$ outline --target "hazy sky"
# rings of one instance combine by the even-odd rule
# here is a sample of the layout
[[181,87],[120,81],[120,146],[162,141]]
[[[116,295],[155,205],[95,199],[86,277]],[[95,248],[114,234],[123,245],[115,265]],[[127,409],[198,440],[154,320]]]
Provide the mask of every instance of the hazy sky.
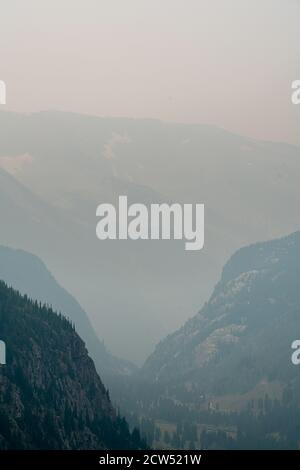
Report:
[[163,120],[214,124],[236,132],[258,137],[300,143],[300,108],[291,104],[291,82],[300,77],[300,2],[295,0],[27,0],[0,0],[0,79],[5,81],[7,86],[7,109],[21,111],[33,111],[53,108],[101,115],[158,118]]

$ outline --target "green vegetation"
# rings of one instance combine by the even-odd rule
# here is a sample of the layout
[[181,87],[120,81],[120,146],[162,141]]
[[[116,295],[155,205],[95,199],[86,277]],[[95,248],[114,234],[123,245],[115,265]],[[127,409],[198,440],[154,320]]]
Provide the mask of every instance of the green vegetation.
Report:
[[125,419],[115,413],[106,390],[96,372],[93,362],[89,357],[84,344],[75,331],[74,327],[63,315],[54,313],[48,306],[30,300],[0,282],[0,333],[7,346],[7,365],[0,367],[0,449],[124,449],[145,448],[146,444],[140,438],[138,430],[131,432]]

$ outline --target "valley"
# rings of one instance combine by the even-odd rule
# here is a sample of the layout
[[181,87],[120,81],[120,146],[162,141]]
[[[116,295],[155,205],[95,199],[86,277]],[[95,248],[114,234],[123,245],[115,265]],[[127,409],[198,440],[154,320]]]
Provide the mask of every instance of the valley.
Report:
[[111,384],[112,398],[127,412],[130,422],[138,425],[150,443],[160,447],[175,448],[179,445],[185,448],[244,448],[299,448],[300,438],[297,422],[299,418],[300,373],[290,360],[290,345],[295,331],[299,326],[299,307],[300,301],[298,283],[300,272],[300,231],[283,238],[245,247],[234,254],[224,266],[221,278],[207,304],[180,329],[159,343],[155,351],[147,360],[139,372],[121,384],[122,394],[118,393],[116,384]]
[[[299,148],[285,144],[255,141],[209,126],[176,125],[153,121],[96,118],[67,113],[47,112],[27,116],[0,112],[0,128],[5,131],[0,142],[0,214],[2,222],[0,237],[0,278],[22,294],[62,314],[81,337],[101,379],[108,389],[114,409],[120,409],[128,422],[130,432],[139,427],[143,440],[159,448],[241,448],[246,445],[259,448],[299,448],[298,430],[300,385],[299,368],[293,364],[291,346],[299,325],[299,223],[294,216],[300,203],[299,185],[300,171]],[[142,240],[105,240],[104,244],[95,237],[95,213],[99,203],[117,206],[120,194],[127,198],[128,207],[138,203],[146,207],[179,201],[183,204],[193,204],[200,200],[205,202],[205,245],[202,250],[191,252],[184,250],[184,240],[148,240],[145,245]],[[106,158],[112,133],[129,137],[114,140],[113,158]],[[20,135],[18,141],[9,138],[12,132]],[[11,346],[0,329],[10,354]],[[9,164],[8,159],[16,159],[17,165]]]
[[[293,232],[299,228],[295,215],[300,204],[299,185],[300,171],[299,148],[291,145],[249,139],[212,126],[166,123],[161,121],[118,118],[108,119],[54,111],[26,114],[11,113],[0,111],[0,214],[2,222],[0,244],[31,252],[42,259],[58,281],[77,299],[89,316],[98,335],[115,354],[141,366],[160,340],[177,329],[207,301],[228,257],[240,247],[262,240],[267,240]],[[205,246],[201,251],[186,252],[182,240],[149,240],[143,244],[141,240],[99,241],[95,235],[96,209],[100,203],[109,203],[117,207],[119,194],[127,196],[129,205],[140,203],[145,205],[178,202],[182,204],[205,203]],[[107,158],[112,145],[114,158]],[[10,168],[11,175],[4,169]],[[117,330],[115,325],[123,325]]]

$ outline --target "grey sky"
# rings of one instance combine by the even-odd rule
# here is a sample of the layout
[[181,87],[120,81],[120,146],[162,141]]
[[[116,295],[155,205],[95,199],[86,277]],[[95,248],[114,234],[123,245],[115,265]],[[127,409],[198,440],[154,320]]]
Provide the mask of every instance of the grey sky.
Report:
[[39,0],[8,0],[0,4],[0,78],[7,83],[7,109],[21,111],[33,111],[52,108],[108,116],[149,117],[172,121],[211,123],[239,133],[261,138],[299,142],[300,107],[290,105],[291,81],[300,78],[300,2],[296,0]]

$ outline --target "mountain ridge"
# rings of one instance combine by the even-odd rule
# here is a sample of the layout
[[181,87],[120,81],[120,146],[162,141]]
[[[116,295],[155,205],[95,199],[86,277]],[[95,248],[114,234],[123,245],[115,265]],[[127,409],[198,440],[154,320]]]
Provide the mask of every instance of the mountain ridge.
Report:
[[[140,365],[158,341],[169,332],[177,328],[208,299],[226,260],[238,248],[260,240],[274,238],[296,230],[298,226],[295,216],[300,204],[299,182],[300,176],[300,147],[251,139],[209,126],[176,124],[145,120],[110,119],[65,113],[37,113],[29,115],[6,114],[3,110],[0,114],[0,166],[13,174],[14,180],[6,178],[8,191],[15,180],[46,202],[45,210],[35,211],[32,218],[30,210],[19,212],[24,200],[7,199],[5,187],[0,189],[0,216],[3,221],[0,243],[25,249],[41,257],[55,276],[78,300],[91,317],[96,331],[106,338],[108,345],[117,355],[129,358]],[[182,253],[180,243],[99,243],[95,236],[95,208],[102,202],[112,203],[121,194],[131,196],[132,203],[156,200],[205,204],[206,233],[204,250],[191,256]],[[115,324],[123,325],[120,329],[115,329]],[[36,224],[38,217],[44,224]],[[43,212],[50,216],[45,221]],[[164,319],[158,312],[164,310]]]
[[117,415],[111,404],[108,393],[97,373],[92,360],[88,355],[84,344],[68,320],[60,314],[56,314],[49,307],[30,300],[13,289],[6,286],[4,282],[0,281],[0,336],[6,342],[7,358],[6,365],[0,367],[0,449],[75,449],[111,449],[116,448],[133,449],[145,444],[141,442],[138,431],[131,433],[125,420]]
[[300,330],[300,321],[297,309],[300,304],[298,281],[300,273],[300,230],[286,237],[267,242],[258,243],[238,250],[225,265],[221,278],[210,299],[196,315],[185,323],[183,327],[159,343],[153,355],[148,358],[142,370],[142,376],[160,384],[176,396],[177,388],[186,388],[189,383],[194,385],[196,390],[211,397],[233,393],[246,393],[255,388],[261,381],[280,382],[285,385],[299,382],[300,375],[291,362],[291,344],[297,335],[295,330]]
[[56,311],[60,312],[74,324],[77,332],[86,343],[88,350],[96,365],[98,371],[104,379],[108,379],[110,375],[119,374],[130,374],[135,371],[135,367],[129,362],[115,357],[107,351],[103,343],[99,339],[94,330],[87,315],[75,298],[68,293],[67,290],[59,285],[44,263],[36,256],[23,250],[6,247],[0,245],[0,278],[7,284],[33,300],[37,300],[43,304],[47,304]]

